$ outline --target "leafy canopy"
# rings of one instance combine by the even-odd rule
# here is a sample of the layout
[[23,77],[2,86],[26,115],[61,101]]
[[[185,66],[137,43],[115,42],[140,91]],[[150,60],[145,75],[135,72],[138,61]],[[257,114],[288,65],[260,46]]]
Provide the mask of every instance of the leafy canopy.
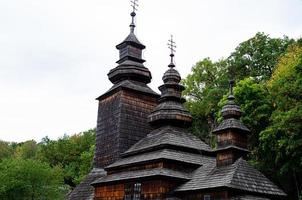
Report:
[[58,168],[51,168],[48,164],[40,162],[35,160],[18,158],[19,159],[6,159],[0,162],[0,199],[41,199],[50,200],[63,199],[66,189],[63,184],[62,171]]

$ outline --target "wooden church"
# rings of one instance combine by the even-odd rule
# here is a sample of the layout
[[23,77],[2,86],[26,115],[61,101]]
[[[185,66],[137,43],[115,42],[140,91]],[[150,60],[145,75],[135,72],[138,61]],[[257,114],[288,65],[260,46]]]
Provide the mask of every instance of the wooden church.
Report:
[[249,165],[245,159],[248,152],[247,147],[247,137],[250,131],[240,120],[241,112],[240,107],[236,105],[232,90],[233,82],[230,82],[230,93],[227,103],[222,109],[223,122],[212,131],[217,135],[218,141],[217,148],[213,149],[188,131],[191,124],[192,118],[189,112],[183,106],[185,99],[180,96],[184,88],[180,83],[181,77],[175,67],[173,60],[174,54],[173,50],[174,42],[170,39],[171,56],[171,62],[162,78],[164,84],[159,87],[160,95],[155,92],[147,85],[151,80],[151,72],[143,65],[142,52],[145,47],[137,38],[134,33],[135,26],[134,21],[135,15],[135,8],[131,14],[132,20],[130,27],[130,33],[123,42],[115,46],[119,51],[118,66],[109,71],[108,76],[113,85],[107,92],[97,98],[99,102],[97,124],[96,147],[92,170],[82,182],[68,195],[67,199],[76,200],[150,200],[154,199],[215,200],[273,200],[284,199],[286,194],[260,172]]

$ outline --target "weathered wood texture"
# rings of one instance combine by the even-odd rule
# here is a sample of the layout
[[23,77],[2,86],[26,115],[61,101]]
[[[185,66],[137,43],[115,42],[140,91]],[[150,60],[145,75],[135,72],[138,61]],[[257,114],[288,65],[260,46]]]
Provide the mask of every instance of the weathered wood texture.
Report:
[[149,163],[141,164],[134,166],[130,166],[118,169],[112,170],[108,170],[107,173],[108,175],[121,172],[130,171],[141,170],[152,169],[159,168],[163,168],[164,164],[163,162],[152,162],[154,163]]
[[190,173],[194,171],[197,167],[192,167],[192,165],[184,163],[177,162],[168,160],[162,160],[164,161],[156,160],[146,163],[142,163],[134,165],[136,166],[131,165],[118,168],[114,169],[110,169],[106,171],[108,175],[121,172],[130,171],[142,170],[160,168],[165,168],[183,172]]
[[[241,133],[230,129],[223,132],[222,132],[217,135],[218,141],[218,148],[224,148],[230,146],[234,146],[245,149],[247,148],[247,137],[245,133]],[[245,151],[244,151],[232,149],[225,149],[227,150],[217,152],[217,166],[223,166],[231,164],[233,164],[238,158],[247,156]]]
[[233,153],[232,152],[234,151],[229,150],[227,151],[217,153],[217,166],[222,166],[226,165],[231,164],[234,162],[235,158]]
[[205,199],[205,195],[206,196],[210,197],[211,200],[228,200],[229,198],[228,193],[227,191],[215,190],[217,191],[212,190],[212,191],[211,190],[204,192],[201,191],[199,192],[194,192],[186,193],[181,195],[180,198],[184,200],[201,200]]
[[116,184],[112,185],[108,185],[102,186],[95,188],[95,200],[123,200],[124,196],[124,184]]
[[[141,184],[141,192],[140,199],[144,200],[161,199],[167,198],[174,187],[175,189],[175,187],[177,183],[175,182],[170,181],[166,180],[154,180],[150,181],[146,181],[140,182]],[[125,192],[125,184],[133,184],[137,182],[129,182],[127,183],[120,183],[112,185],[99,186],[95,188],[95,200],[120,200],[124,199]]]
[[147,135],[151,129],[147,121],[147,117],[157,104],[155,97],[124,89],[121,89],[115,93],[99,101],[98,117],[97,122],[96,149],[94,159],[94,166],[97,167],[102,168],[112,163],[120,157],[120,154],[129,148],[135,143]]
[[232,130],[228,130],[223,133],[221,133],[217,135],[218,139],[218,147],[224,147],[230,145],[232,145],[237,146],[243,148],[247,148],[247,138],[245,134],[239,133]]

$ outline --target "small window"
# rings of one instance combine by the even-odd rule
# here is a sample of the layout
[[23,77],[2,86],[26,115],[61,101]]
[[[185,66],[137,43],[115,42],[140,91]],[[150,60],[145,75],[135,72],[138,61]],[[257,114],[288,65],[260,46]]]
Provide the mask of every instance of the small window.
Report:
[[204,195],[204,200],[211,200],[211,195]]
[[141,183],[135,183],[134,186],[134,191],[133,200],[140,200],[141,192]]
[[125,193],[124,200],[132,200],[132,192],[133,194],[132,190],[133,192],[132,188],[132,184],[125,184]]
[[125,183],[125,193],[124,200],[140,200],[141,198],[141,183],[134,183],[136,184],[131,183],[127,183],[126,185]]

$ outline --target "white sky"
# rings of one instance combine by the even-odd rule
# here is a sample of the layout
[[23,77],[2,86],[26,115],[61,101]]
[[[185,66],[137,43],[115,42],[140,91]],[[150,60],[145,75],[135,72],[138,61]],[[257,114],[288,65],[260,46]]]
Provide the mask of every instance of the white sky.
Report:
[[[107,74],[111,68],[115,67],[118,55],[115,45],[121,42],[129,33],[130,15],[131,10],[129,0],[0,0],[0,139],[8,141],[24,141],[30,139],[40,140],[47,135],[52,139],[56,139],[64,134],[71,134],[80,132],[96,126],[97,108],[96,98],[110,88],[111,84],[107,78]],[[166,43],[172,33],[177,44],[176,61],[177,68],[184,78],[189,72],[192,66],[199,60],[205,57],[210,57],[215,60],[229,55],[239,43],[254,36],[259,30],[277,38],[286,35],[295,38],[302,36],[302,0],[187,0],[183,1],[175,0],[140,0],[136,23],[137,23],[136,34],[142,43],[148,46],[144,52],[145,63],[152,73],[153,77],[151,87],[157,91],[157,87],[162,83],[161,78],[169,63],[169,52]]]

